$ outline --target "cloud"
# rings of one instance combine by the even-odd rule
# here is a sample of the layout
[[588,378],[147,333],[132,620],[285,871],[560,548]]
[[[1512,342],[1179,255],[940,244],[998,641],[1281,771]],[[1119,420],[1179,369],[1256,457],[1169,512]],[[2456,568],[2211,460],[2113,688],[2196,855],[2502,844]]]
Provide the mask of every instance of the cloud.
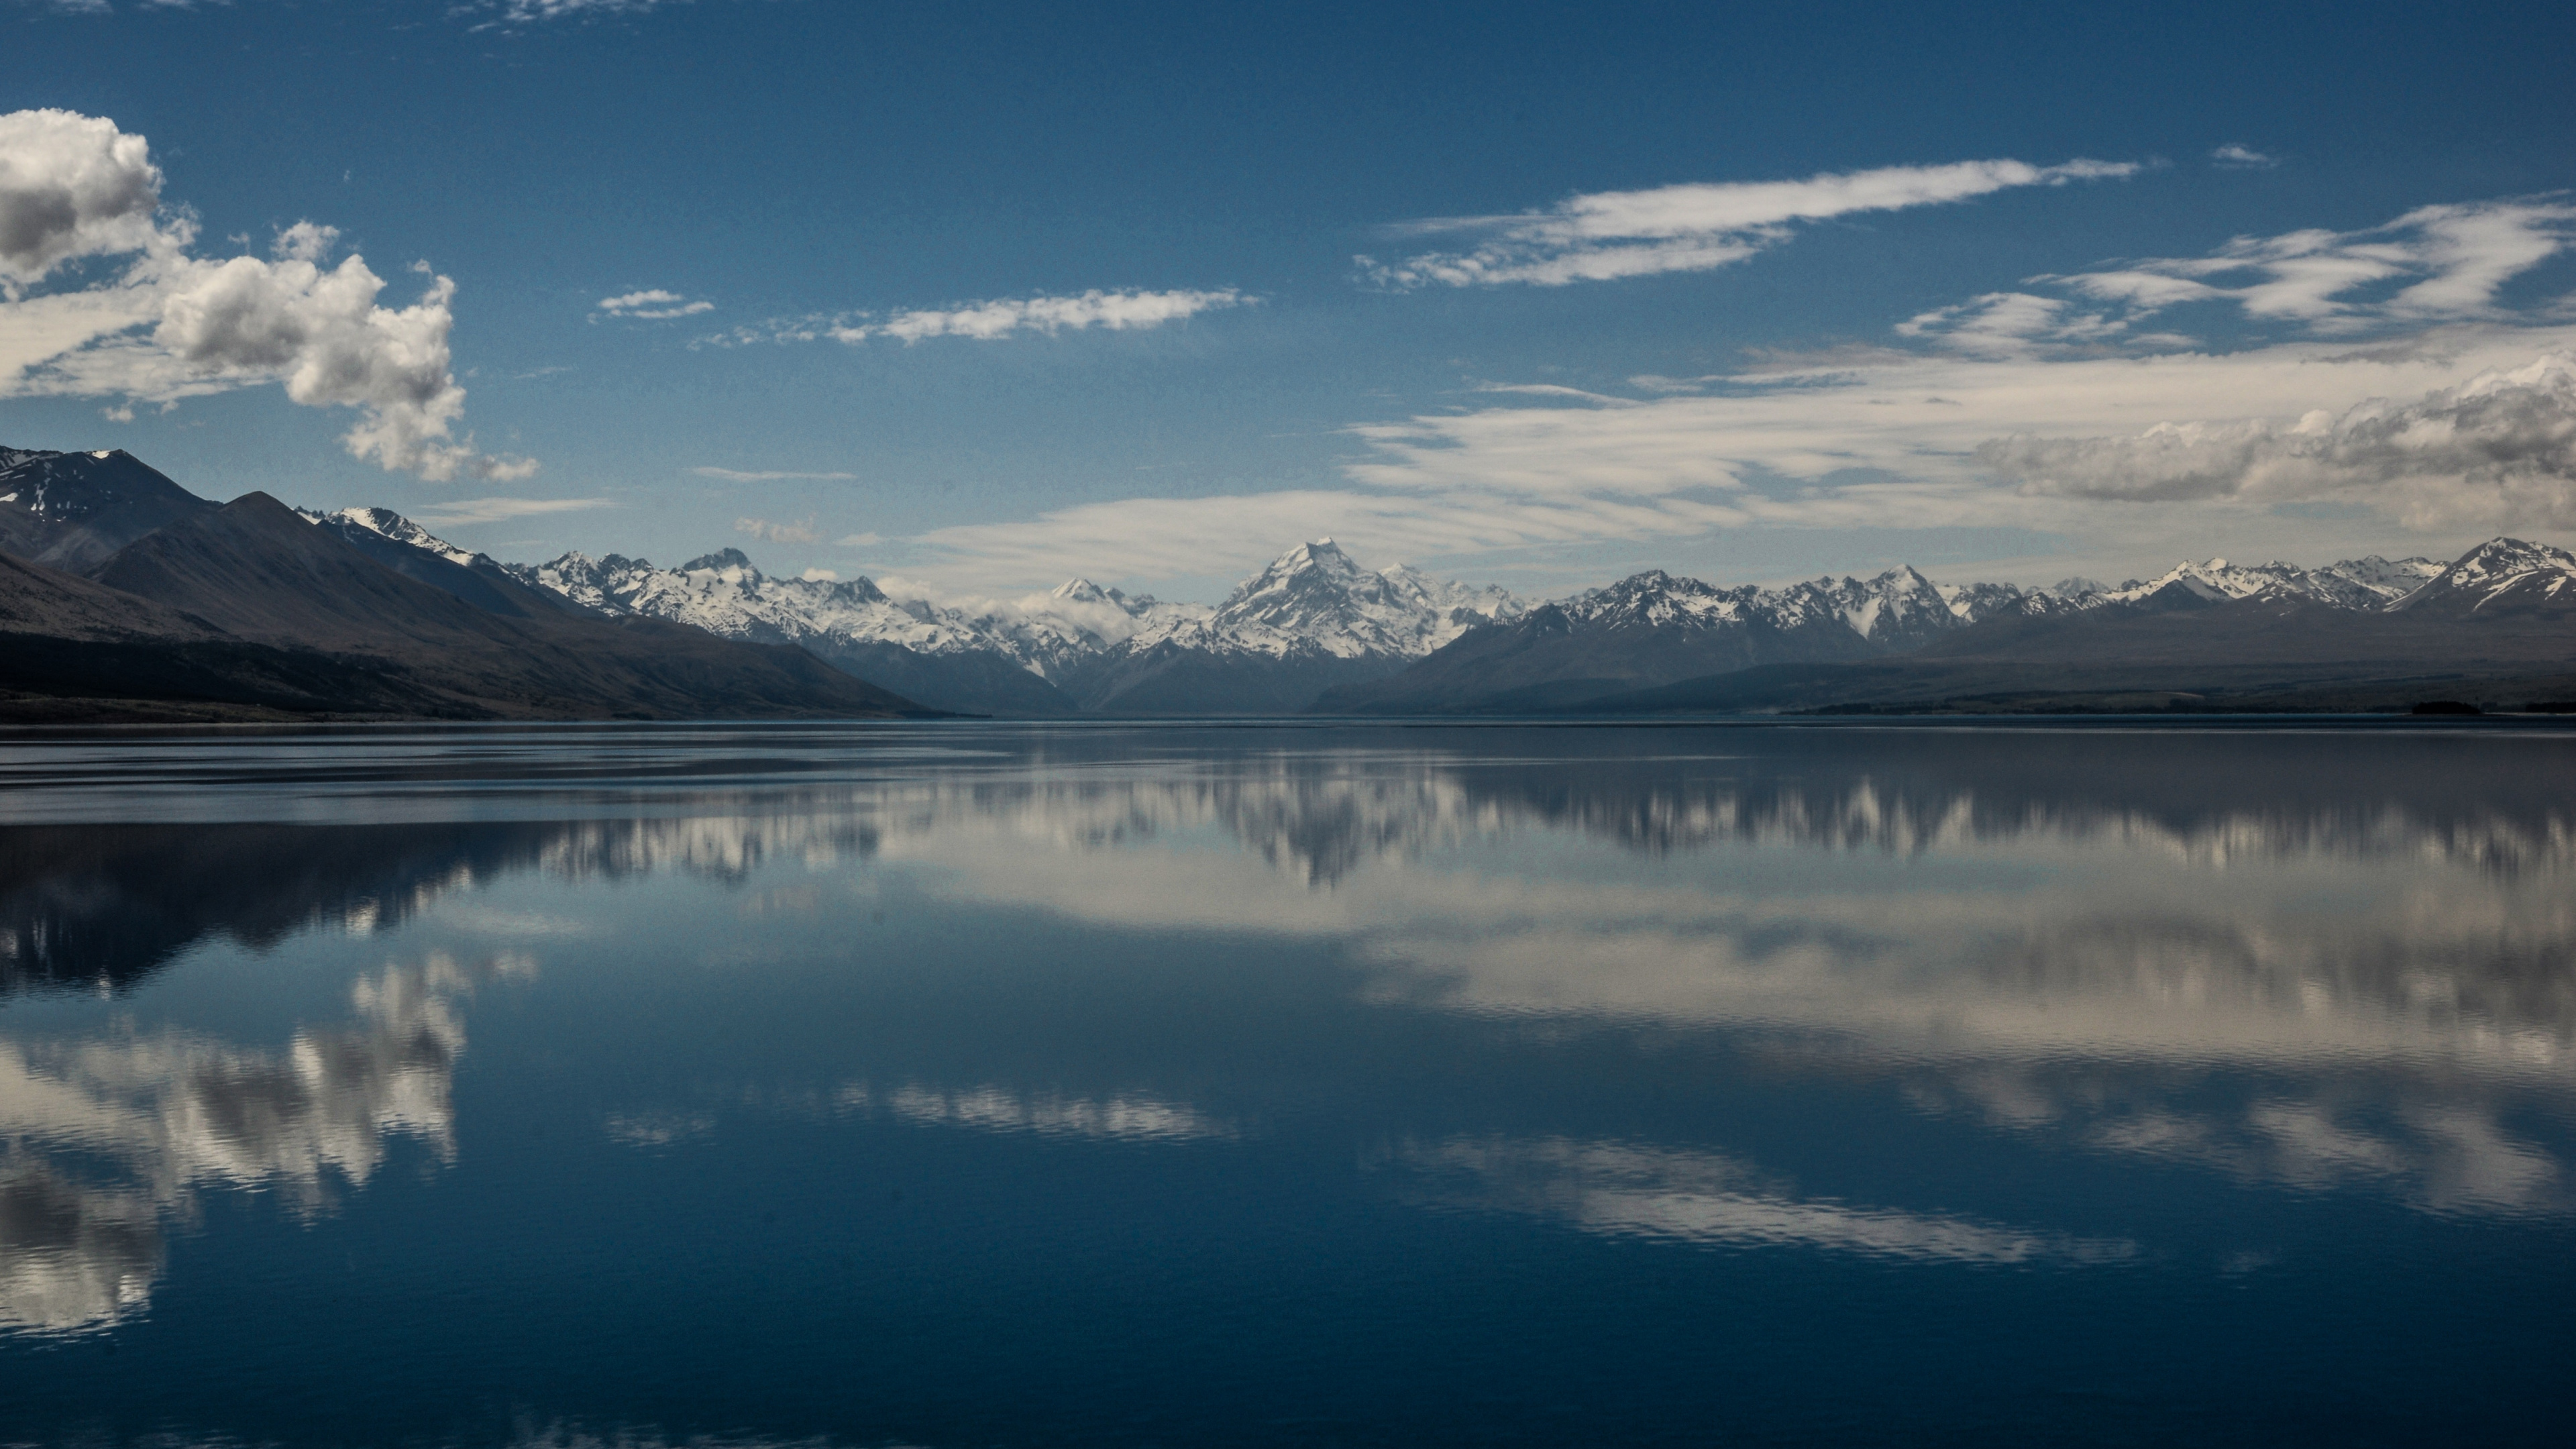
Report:
[[2136,435],[2048,439],[2019,433],[1980,445],[1978,461],[2031,492],[2097,499],[2168,501],[2253,495],[2282,500],[2379,494],[2413,525],[2429,527],[2462,520],[2508,519],[2576,527],[2576,355],[2557,351],[2519,368],[2484,371],[2460,386],[2436,389],[2404,403],[2374,397],[2337,413],[2314,409],[2294,421],[2262,418],[2225,422],[2161,423]]
[[1026,332],[1052,334],[1062,330],[1136,330],[1156,327],[1207,311],[1234,307],[1248,301],[1233,288],[1208,291],[1180,290],[1159,292],[1090,290],[1075,296],[1044,296],[976,302],[945,310],[900,311],[884,322],[837,328],[830,334],[842,342],[855,343],[875,337],[890,337],[909,344],[941,335],[991,341]]
[[526,517],[615,506],[612,500],[601,498],[577,499],[538,499],[503,497],[452,500],[431,510],[412,515],[415,521],[430,526],[455,527],[504,521]]
[[1400,231],[1413,235],[1482,233],[1485,239],[1466,251],[1424,253],[1388,264],[1363,255],[1356,259],[1364,276],[1377,285],[1396,289],[1512,283],[1549,286],[1718,267],[1745,259],[1787,239],[1794,224],[1852,214],[1958,202],[2010,188],[2132,175],[2138,165],[2081,160],[2044,168],[2009,159],[1819,175],[1797,181],[1673,185],[1646,190],[1576,195],[1545,211],[1502,216],[1436,219],[1405,224]]
[[2576,235],[2576,206],[2560,200],[2507,200],[2419,208],[2378,227],[2345,233],[2313,228],[2270,237],[2240,237],[2204,257],[2143,259],[2095,271],[2032,280],[2064,285],[2086,297],[2124,307],[2133,319],[2196,301],[2232,305],[2252,319],[2325,335],[2347,335],[2387,325],[2500,316],[2496,294],[2511,279],[2566,250]]
[[607,316],[644,320],[664,320],[697,315],[713,310],[715,304],[705,300],[690,300],[680,294],[662,289],[647,289],[601,299],[596,305],[599,312]]
[[2280,165],[2279,158],[2231,142],[2216,148],[2209,154],[2213,164],[2223,169],[2270,169]]
[[821,542],[821,536],[814,528],[811,519],[798,523],[777,523],[758,518],[742,517],[736,519],[733,525],[736,531],[770,542],[794,544],[809,544]]
[[848,472],[766,471],[744,471],[713,467],[697,467],[690,471],[697,476],[729,482],[802,481],[854,481],[857,475]]
[[840,578],[839,572],[833,570],[815,567],[810,567],[802,571],[799,577],[806,582],[837,582]]
[[[362,417],[343,438],[352,455],[430,479],[516,480],[537,471],[531,460],[485,454],[452,437],[466,399],[451,370],[454,281],[432,274],[418,302],[398,309],[377,305],[385,283],[356,255],[326,267],[338,230],[302,220],[278,233],[268,259],[243,255],[219,261],[191,256],[194,226],[159,211],[160,172],[151,164],[145,138],[122,134],[111,121],[54,110],[0,115],[0,395],[92,396],[158,403],[277,382],[298,405],[357,408]],[[123,270],[108,280],[28,294],[69,262],[118,259]]]
[[158,217],[162,172],[150,160],[147,139],[120,132],[112,121],[47,108],[0,114],[0,287],[8,302],[67,262],[85,258],[148,251],[174,252],[193,235],[184,220],[163,224]]
[[1992,356],[2026,355],[2045,347],[2106,342],[2124,332],[2127,323],[2095,311],[2078,311],[2066,300],[2016,292],[1983,294],[1969,302],[1927,311],[1895,326],[1898,336],[1925,341],[1961,352]]
[[852,346],[887,337],[909,344],[940,336],[992,341],[1029,333],[1052,335],[1063,330],[1144,330],[1183,320],[1203,312],[1257,304],[1257,299],[1227,288],[1211,290],[1091,290],[1078,294],[969,302],[947,309],[905,310],[876,321],[873,313],[819,314],[803,318],[777,319],[700,340],[716,347],[832,339]]
[[[2102,541],[2119,555],[2086,568],[2161,567],[2171,549],[2205,547],[2213,509],[2226,515],[2233,548],[2272,547],[2261,531],[2275,491],[2201,492],[2152,517],[2104,486],[2029,488],[1980,450],[1999,439],[2119,439],[2159,420],[2338,417],[2374,398],[2422,398],[2485,373],[2513,374],[2549,352],[2576,352],[2576,327],[2457,326],[2386,350],[2315,341],[2277,343],[2232,353],[2088,351],[1916,352],[1882,349],[1764,363],[1692,385],[1658,378],[1665,390],[1619,407],[1524,402],[1357,425],[1342,485],[1196,497],[1139,497],[1086,503],[1025,518],[940,528],[917,536],[907,571],[958,589],[1042,588],[1074,570],[1109,579],[1194,577],[1259,567],[1282,539],[1329,533],[1363,558],[1455,559],[1624,541],[1658,546],[1745,528],[2004,529]],[[2514,527],[2556,518],[2555,487],[2532,461],[2482,487],[2416,481],[2355,496],[2390,511],[2358,523],[2360,551],[2383,548],[2393,528]]]
[[487,0],[483,8],[498,11],[503,23],[531,23],[651,11],[673,0]]

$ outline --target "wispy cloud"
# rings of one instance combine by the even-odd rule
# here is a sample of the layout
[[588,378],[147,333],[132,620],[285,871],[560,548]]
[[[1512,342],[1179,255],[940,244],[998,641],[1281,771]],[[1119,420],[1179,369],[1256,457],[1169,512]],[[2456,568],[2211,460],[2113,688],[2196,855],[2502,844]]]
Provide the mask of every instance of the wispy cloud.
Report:
[[2378,227],[2349,232],[2309,229],[2267,237],[2240,237],[2204,257],[2139,259],[2096,270],[2033,279],[2118,307],[2132,320],[2196,302],[2229,305],[2253,320],[2323,334],[2352,334],[2388,326],[2501,316],[2496,297],[2504,285],[2576,242],[2576,203],[2551,197],[2422,207]]
[[733,527],[737,531],[768,542],[795,544],[811,544],[820,542],[821,536],[816,530],[811,519],[794,523],[779,523],[752,517],[740,517],[735,520]]
[[2080,159],[2049,168],[2005,159],[1819,175],[1796,181],[1683,184],[1643,190],[1576,195],[1545,210],[1498,216],[1430,219],[1397,227],[1403,235],[1477,235],[1484,238],[1466,250],[1426,252],[1385,264],[1365,255],[1356,260],[1365,279],[1388,288],[1518,283],[1548,286],[1714,268],[1737,262],[1788,239],[1796,224],[1853,214],[1958,202],[2007,189],[2133,175],[2138,165]]
[[520,518],[616,506],[613,500],[602,498],[574,499],[539,499],[504,497],[488,497],[448,501],[428,511],[413,514],[414,521],[430,526],[449,528],[506,521]]
[[608,317],[641,320],[667,320],[702,314],[714,310],[715,303],[702,299],[690,299],[678,293],[656,288],[637,291],[600,299],[596,305],[597,313]]
[[691,472],[697,476],[728,482],[755,482],[800,480],[823,481],[844,481],[855,480],[856,474],[848,472],[826,471],[742,471],[710,466],[693,468]]
[[2211,162],[2222,169],[2269,169],[2280,165],[2278,158],[2239,144],[2230,143],[2215,148],[2210,154]]
[[[2375,529],[2512,527],[2576,519],[2576,482],[2556,364],[2513,381],[2541,355],[2576,351],[2576,327],[2458,325],[2408,346],[2356,350],[2346,342],[2291,341],[2226,353],[1910,352],[1889,348],[1751,367],[1607,407],[1560,396],[1353,427],[1365,452],[1344,464],[1345,486],[1196,497],[1140,497],[1083,504],[1029,518],[935,529],[910,541],[920,554],[907,570],[959,585],[1036,587],[1073,569],[1105,577],[1196,576],[1258,567],[1276,539],[1329,533],[1366,557],[1458,558],[1626,540],[1663,544],[1745,527],[1995,528],[2114,540],[2122,552],[2202,546],[2216,510],[2240,539],[2255,536],[2269,508],[2288,499],[2345,498],[2374,511]],[[2138,436],[2139,420],[2271,420],[2245,431],[2246,471],[2183,487],[2154,481],[2187,470],[2151,445],[2084,444]],[[2327,453],[2344,464],[2270,462],[2265,447],[2294,455],[2304,417],[2351,418]],[[2449,452],[2424,447],[2399,468],[2404,425],[2459,426],[2465,407],[2483,420]],[[2439,475],[2424,470],[2496,445],[2499,434],[2523,437],[2510,468]]]
[[856,345],[887,337],[908,344],[943,337],[990,341],[1025,335],[1087,330],[1129,331],[1156,328],[1207,312],[1255,304],[1257,300],[1231,288],[1208,290],[1091,290],[1071,295],[1044,295],[963,303],[949,308],[904,310],[885,316],[860,311],[775,320],[702,339],[715,346],[831,340]]
[[[195,256],[196,227],[185,212],[161,207],[161,176],[144,137],[122,133],[113,121],[57,109],[0,114],[0,387],[0,395],[81,396],[161,403],[277,382],[298,405],[357,408],[362,417],[343,439],[352,455],[430,479],[516,480],[537,471],[533,461],[484,453],[454,436],[466,399],[450,368],[455,284],[418,262],[411,269],[428,278],[419,300],[406,308],[377,305],[386,283],[355,254],[327,267],[340,233],[334,228],[302,220],[278,232],[268,258],[244,255],[219,261]],[[87,286],[61,279],[75,264],[109,261],[122,267],[110,280]]]
[[678,0],[485,0],[478,8],[497,13],[502,21],[510,23],[534,23],[570,19],[596,18],[609,15],[647,12]]

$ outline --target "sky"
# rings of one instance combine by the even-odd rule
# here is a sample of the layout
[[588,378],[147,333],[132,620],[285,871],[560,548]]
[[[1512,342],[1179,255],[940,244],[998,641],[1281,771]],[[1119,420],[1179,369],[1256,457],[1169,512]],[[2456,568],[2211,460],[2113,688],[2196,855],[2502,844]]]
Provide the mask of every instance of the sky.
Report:
[[1297,541],[1331,535],[1356,557],[1555,597],[1654,566],[1731,585],[1914,566],[1947,580],[2147,577],[2182,559],[2452,555],[2496,533],[2576,543],[2576,103],[2564,78],[2576,17],[2566,5],[2009,6],[857,4],[810,0],[0,0],[0,445],[126,449],[210,498],[263,490],[302,506],[386,505],[503,559],[614,551],[667,564],[735,545],[771,573],[862,576],[949,602],[1012,595],[1080,575],[1133,591],[1209,600]]

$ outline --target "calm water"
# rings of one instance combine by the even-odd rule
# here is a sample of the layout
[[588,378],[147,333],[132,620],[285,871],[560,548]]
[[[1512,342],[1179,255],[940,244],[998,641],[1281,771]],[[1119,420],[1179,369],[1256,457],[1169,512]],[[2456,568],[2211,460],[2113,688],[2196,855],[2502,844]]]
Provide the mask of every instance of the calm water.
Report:
[[678,1445],[2563,1442],[2576,1288],[2576,735],[2485,730],[1032,728],[576,728],[0,737],[0,1445]]

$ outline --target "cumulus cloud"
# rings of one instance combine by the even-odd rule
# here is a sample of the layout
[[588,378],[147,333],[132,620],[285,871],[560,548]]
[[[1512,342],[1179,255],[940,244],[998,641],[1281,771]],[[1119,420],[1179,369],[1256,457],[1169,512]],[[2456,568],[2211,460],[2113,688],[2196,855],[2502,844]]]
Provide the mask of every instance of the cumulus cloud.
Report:
[[752,517],[742,517],[735,520],[734,527],[737,531],[768,542],[794,544],[813,544],[821,541],[821,536],[814,527],[811,519],[795,523],[779,523]]
[[1378,285],[1398,289],[1507,283],[1553,285],[1714,268],[1736,262],[1787,239],[1795,224],[1860,213],[1957,202],[2007,189],[2132,175],[2137,165],[2078,159],[2052,168],[2003,159],[1820,175],[1796,181],[1699,184],[1577,195],[1546,210],[1503,216],[1433,219],[1399,227],[1407,235],[1481,234],[1484,239],[1466,250],[1427,252],[1386,264],[1364,255],[1356,259],[1364,276]]
[[2327,335],[2350,334],[2384,326],[2498,316],[2497,294],[2507,282],[2565,250],[2576,237],[2576,206],[2560,200],[2507,200],[2419,208],[2378,227],[2348,233],[2312,228],[2270,237],[2239,237],[2205,257],[2142,259],[2107,268],[2033,281],[2061,284],[2086,297],[2122,307],[2134,318],[2195,301],[2233,305],[2253,319]]
[[112,121],[53,108],[0,114],[0,290],[8,302],[64,264],[78,259],[138,252],[174,252],[193,237],[185,220],[159,218],[162,172],[151,162],[147,138],[121,133]]
[[855,473],[831,471],[782,471],[770,470],[748,471],[727,469],[718,467],[698,467],[691,470],[696,476],[727,482],[806,481],[849,481],[856,479]]
[[606,316],[643,320],[665,320],[697,315],[713,310],[715,303],[701,299],[694,300],[664,289],[648,289],[600,299],[596,305],[598,312]]
[[[278,232],[267,259],[246,255],[218,261],[193,255],[194,227],[160,209],[161,178],[144,137],[123,134],[112,121],[60,111],[22,111],[0,117],[0,394],[110,397],[170,404],[187,397],[277,382],[298,405],[356,408],[361,419],[343,438],[352,455],[430,479],[514,480],[535,472],[534,461],[477,452],[472,438],[455,439],[466,395],[451,373],[454,281],[432,274],[418,302],[400,308],[378,305],[385,283],[356,254],[327,266],[340,234],[332,227],[302,220]],[[30,292],[76,261],[114,261],[122,270],[103,281]]]
[[2128,436],[2048,438],[2020,434],[1988,441],[1977,450],[1978,461],[2032,492],[2098,499],[2165,501],[2253,495],[2282,500],[2378,495],[2418,526],[2493,519],[2576,527],[2576,354],[2548,353],[2523,367],[2482,372],[2460,386],[2436,389],[2404,402],[2373,397],[2338,413],[2314,409],[2296,419],[2164,423]]
[[2280,165],[2278,158],[2239,144],[2230,143],[2215,148],[2210,154],[2212,163],[2223,169],[2269,169]]

